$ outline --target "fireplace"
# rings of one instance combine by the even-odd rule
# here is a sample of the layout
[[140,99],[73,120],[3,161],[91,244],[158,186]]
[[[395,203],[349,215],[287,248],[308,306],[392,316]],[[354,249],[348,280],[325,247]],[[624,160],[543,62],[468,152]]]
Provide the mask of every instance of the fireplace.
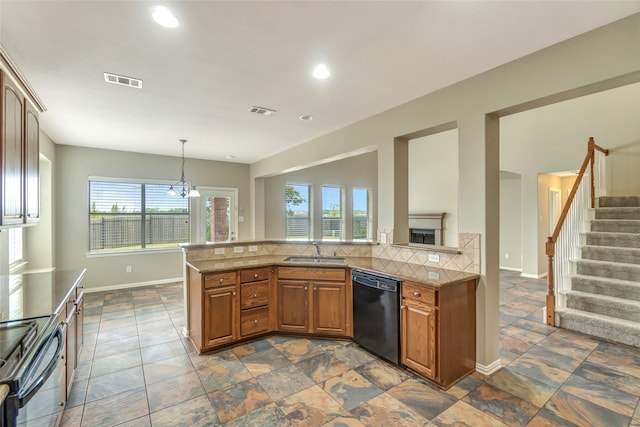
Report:
[[409,242],[411,243],[435,245],[442,245],[443,239],[443,224],[446,213],[422,213],[420,214],[409,214]]

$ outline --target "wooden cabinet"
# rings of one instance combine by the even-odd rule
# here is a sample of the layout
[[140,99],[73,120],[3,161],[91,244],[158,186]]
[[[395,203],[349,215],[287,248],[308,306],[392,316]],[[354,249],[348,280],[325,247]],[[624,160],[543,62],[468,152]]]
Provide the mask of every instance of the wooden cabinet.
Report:
[[187,271],[187,281],[189,304],[189,328],[190,338],[199,354],[219,346],[235,342],[238,337],[238,321],[237,317],[238,305],[238,288],[236,271],[207,274],[202,274],[188,266]]
[[346,270],[342,268],[281,267],[278,271],[278,282],[277,286],[278,302],[278,319],[277,330],[284,332],[311,333],[319,335],[340,336],[352,336],[352,313],[350,301],[351,289],[349,277]]
[[83,319],[84,289],[81,282],[71,293],[66,303],[66,316],[65,320],[66,328],[66,388],[67,397],[70,394],[73,383],[75,372],[78,366],[80,354],[82,349],[83,341]]
[[269,268],[259,268],[255,269],[240,270],[240,305],[241,309],[240,318],[240,337],[246,337],[266,333],[273,329],[274,317],[272,299],[273,295],[271,278],[273,270]]
[[475,370],[475,322],[476,316],[475,295],[476,279],[435,288],[427,285],[406,281],[402,283],[401,300],[401,363],[418,373],[446,388]]
[[0,226],[12,226],[35,223],[39,220],[39,127],[38,110],[27,100],[18,86],[13,83],[6,72],[0,70],[0,160],[2,167],[0,175]]
[[278,331],[306,333],[310,331],[309,324],[309,285],[308,281],[282,280],[278,278],[277,294],[278,292]]
[[219,288],[209,289],[204,292],[204,338],[202,343],[203,347],[211,348],[233,342],[237,339],[236,324],[236,298],[237,292],[235,286],[228,286]]
[[2,167],[1,176],[2,184],[0,188],[1,193],[2,211],[0,224],[4,226],[22,224],[24,220],[23,215],[24,211],[23,198],[24,187],[23,172],[23,151],[24,101],[20,92],[4,72],[0,71],[0,83],[1,87],[0,102],[0,114],[1,154]]

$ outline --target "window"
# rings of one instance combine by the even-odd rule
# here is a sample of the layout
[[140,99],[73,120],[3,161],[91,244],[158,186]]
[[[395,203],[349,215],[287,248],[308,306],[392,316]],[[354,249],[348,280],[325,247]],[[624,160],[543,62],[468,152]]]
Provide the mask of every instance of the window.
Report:
[[310,240],[312,236],[311,217],[311,186],[302,184],[287,184],[285,190],[285,233],[286,239],[297,240]]
[[189,199],[166,195],[167,184],[141,183],[121,181],[116,182],[97,180],[89,180],[89,249],[93,252],[148,249],[175,247],[180,243],[189,242]]
[[343,188],[338,186],[322,186],[322,240],[344,240],[344,215],[343,208],[344,204]]
[[353,240],[364,240],[368,241],[372,240],[371,195],[371,190],[362,188],[353,188],[353,206],[352,215]]

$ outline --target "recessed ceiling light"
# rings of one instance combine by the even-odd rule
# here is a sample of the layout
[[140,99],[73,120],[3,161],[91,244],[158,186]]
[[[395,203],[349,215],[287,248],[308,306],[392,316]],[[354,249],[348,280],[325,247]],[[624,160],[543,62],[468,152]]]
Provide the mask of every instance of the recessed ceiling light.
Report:
[[312,115],[301,115],[299,118],[300,120],[305,121],[310,121],[314,119],[315,117]]
[[328,68],[325,64],[318,64],[314,69],[312,74],[314,78],[319,79],[324,79],[328,78],[331,74],[330,70]]
[[153,19],[159,24],[165,27],[170,28],[174,28],[179,26],[179,21],[166,7],[162,6],[158,6],[153,9],[152,14]]

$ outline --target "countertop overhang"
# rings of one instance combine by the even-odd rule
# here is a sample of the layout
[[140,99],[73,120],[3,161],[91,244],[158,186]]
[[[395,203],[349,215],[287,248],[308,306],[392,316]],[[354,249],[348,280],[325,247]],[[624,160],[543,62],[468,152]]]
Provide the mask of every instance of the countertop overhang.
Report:
[[225,258],[197,261],[187,261],[186,264],[203,274],[223,272],[232,270],[273,266],[278,267],[346,268],[364,270],[396,277],[402,280],[416,282],[435,287],[441,287],[479,278],[480,274],[432,267],[424,265],[372,257],[344,257],[344,261],[336,262],[300,262],[284,261],[289,255],[270,255],[251,257]]

